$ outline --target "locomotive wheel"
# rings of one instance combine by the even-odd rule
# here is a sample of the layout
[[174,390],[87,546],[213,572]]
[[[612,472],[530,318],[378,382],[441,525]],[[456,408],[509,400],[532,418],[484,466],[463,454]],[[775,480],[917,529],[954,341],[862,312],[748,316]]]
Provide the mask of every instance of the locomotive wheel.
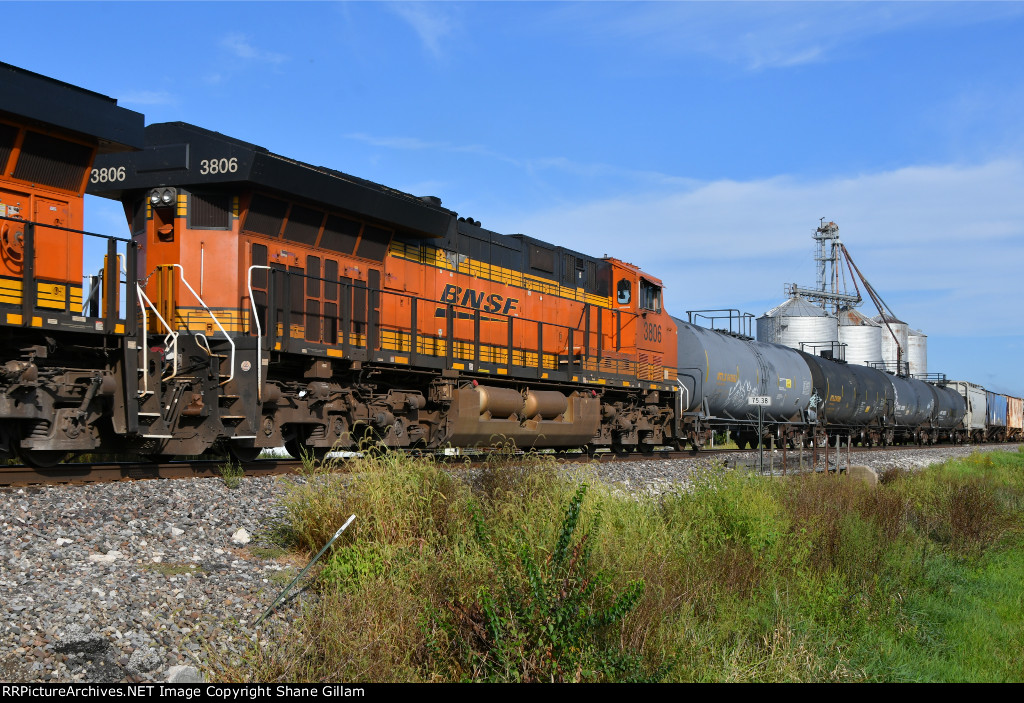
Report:
[[231,442],[227,448],[231,456],[236,460],[242,463],[249,463],[255,461],[262,452],[262,448],[258,447],[250,447]]
[[48,450],[28,449],[22,448],[19,451],[22,461],[29,466],[40,469],[44,469],[51,468],[61,462],[69,453],[58,450]]
[[285,450],[295,459],[302,459],[302,450],[305,447],[300,442],[298,438],[292,438],[285,441],[284,446]]

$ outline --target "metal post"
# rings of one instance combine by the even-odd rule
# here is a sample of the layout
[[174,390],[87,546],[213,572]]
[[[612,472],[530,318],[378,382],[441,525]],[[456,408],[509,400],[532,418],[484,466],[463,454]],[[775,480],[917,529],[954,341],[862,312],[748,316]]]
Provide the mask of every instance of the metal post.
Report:
[[785,476],[787,472],[787,456],[788,442],[786,437],[782,437],[782,474]]
[[770,438],[770,442],[769,455],[770,460],[769,465],[769,475],[773,474],[774,466],[774,440],[775,438],[773,434]]
[[763,419],[763,407],[759,405],[758,407],[759,411],[758,434],[759,456],[759,472],[763,474],[763,431],[762,427]]
[[829,444],[828,440],[827,435],[825,435],[824,444],[824,464],[825,472],[827,475],[830,473],[829,454]]

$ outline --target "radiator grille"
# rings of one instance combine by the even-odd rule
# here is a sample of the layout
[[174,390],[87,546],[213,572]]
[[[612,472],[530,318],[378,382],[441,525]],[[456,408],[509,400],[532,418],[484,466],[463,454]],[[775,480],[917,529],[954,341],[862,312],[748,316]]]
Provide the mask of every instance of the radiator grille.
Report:
[[13,174],[16,179],[77,192],[82,185],[85,174],[91,164],[93,152],[92,148],[57,138],[29,131],[25,134],[20,155]]

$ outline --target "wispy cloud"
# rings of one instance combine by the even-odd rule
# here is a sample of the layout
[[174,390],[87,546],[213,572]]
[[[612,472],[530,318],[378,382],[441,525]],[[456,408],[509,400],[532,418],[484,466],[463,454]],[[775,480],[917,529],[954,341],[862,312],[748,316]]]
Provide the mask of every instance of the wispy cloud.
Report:
[[1024,9],[1017,3],[852,3],[772,2],[698,3],[694,2],[631,4],[628,13],[615,4],[596,8],[589,4],[555,10],[556,26],[572,22],[576,34],[605,43],[611,38],[664,55],[697,54],[755,71],[798,66],[838,58],[866,39],[917,26],[955,26],[995,20],[1008,15],[1019,15]]
[[230,33],[221,42],[221,46],[239,58],[274,64],[279,64],[287,60],[287,56],[279,53],[263,50],[254,46],[249,37],[240,33]]
[[430,150],[456,154],[469,154],[506,163],[532,174],[553,170],[589,178],[613,176],[653,184],[682,186],[695,183],[689,179],[652,171],[625,169],[607,164],[575,161],[561,156],[529,157],[512,157],[484,145],[474,144],[454,144],[449,142],[424,140],[416,137],[396,136],[379,136],[362,133],[349,133],[345,137],[373,146],[389,149],[407,151],[423,151]]
[[457,21],[453,12],[453,7],[445,3],[437,3],[417,2],[415,3],[398,3],[388,6],[397,16],[411,26],[418,36],[424,47],[433,57],[438,58],[443,57],[445,41],[454,35]]

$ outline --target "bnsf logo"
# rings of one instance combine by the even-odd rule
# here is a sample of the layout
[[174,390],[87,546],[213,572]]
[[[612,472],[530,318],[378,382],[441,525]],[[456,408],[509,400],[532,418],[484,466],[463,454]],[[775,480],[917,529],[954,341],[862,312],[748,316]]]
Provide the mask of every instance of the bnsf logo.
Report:
[[471,289],[465,289],[450,283],[443,290],[440,301],[445,303],[478,309],[483,312],[508,314],[517,308],[518,299],[506,298],[498,294],[487,294],[483,291],[478,291]]

